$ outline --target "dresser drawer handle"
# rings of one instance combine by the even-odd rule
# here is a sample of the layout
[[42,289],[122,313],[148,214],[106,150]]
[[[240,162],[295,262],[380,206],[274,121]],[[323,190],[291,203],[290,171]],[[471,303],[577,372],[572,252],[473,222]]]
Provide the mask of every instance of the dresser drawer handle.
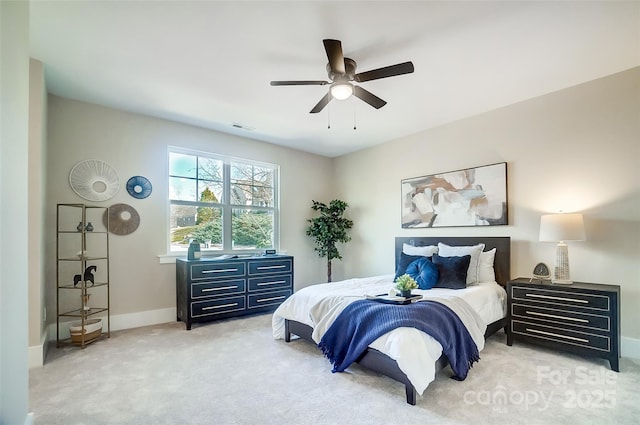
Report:
[[529,332],[536,333],[551,336],[573,340],[585,343],[588,343],[589,341],[585,339],[563,335],[538,330],[534,329],[524,328]]
[[236,268],[231,268],[227,269],[222,269],[210,270],[206,270],[202,271],[202,274],[215,273],[221,273],[225,272],[238,271],[238,269]]
[[238,305],[238,303],[229,303],[231,304],[226,304],[222,305],[205,307],[202,309],[203,311],[217,309],[228,307],[233,307]]
[[277,265],[273,266],[258,266],[257,269],[260,270],[277,269],[285,268],[288,266],[284,265]]
[[585,319],[583,319],[568,317],[556,315],[542,313],[529,311],[525,311],[525,313],[530,315],[537,316],[553,318],[568,320],[583,323],[588,323],[589,321]]
[[278,300],[286,298],[285,296],[280,296],[278,297],[274,297],[262,299],[257,300],[258,303],[262,302],[266,302],[271,301]]
[[541,295],[526,293],[525,296],[530,297],[546,299],[557,300],[575,302],[587,304],[590,302],[586,300],[585,300],[569,298],[552,296]]
[[257,286],[273,285],[285,283],[287,282],[284,280],[278,280],[280,281],[276,281],[266,282],[258,283]]
[[236,289],[239,287],[235,286],[225,286],[227,287],[209,288],[203,289],[202,292],[218,291],[222,290],[231,289]]

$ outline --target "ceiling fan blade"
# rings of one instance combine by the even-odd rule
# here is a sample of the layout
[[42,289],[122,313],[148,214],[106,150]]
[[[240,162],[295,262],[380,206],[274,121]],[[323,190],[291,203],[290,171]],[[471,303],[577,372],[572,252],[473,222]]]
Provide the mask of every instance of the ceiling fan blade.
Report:
[[325,85],[329,84],[329,82],[321,80],[302,80],[298,81],[271,81],[270,84],[272,86],[281,86],[302,85]]
[[327,93],[314,107],[310,112],[311,113],[317,113],[321,111],[332,99],[333,98],[330,92],[327,92]]
[[354,95],[365,102],[377,109],[382,107],[388,103],[375,95],[359,86],[354,86]]
[[411,61],[402,63],[359,73],[354,76],[354,80],[358,82],[362,82],[384,78],[400,75],[406,74],[414,72],[414,67]]
[[330,66],[331,70],[334,74],[346,74],[345,65],[343,53],[340,40],[324,39],[323,42]]

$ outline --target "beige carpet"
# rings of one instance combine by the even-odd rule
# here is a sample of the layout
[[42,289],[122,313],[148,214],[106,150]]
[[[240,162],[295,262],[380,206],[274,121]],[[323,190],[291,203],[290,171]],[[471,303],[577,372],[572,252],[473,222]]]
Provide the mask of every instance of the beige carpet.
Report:
[[312,344],[299,340],[288,343],[272,339],[270,314],[198,325],[188,332],[182,323],[173,323],[111,333],[112,337],[95,343],[82,350],[75,347],[50,348],[45,366],[30,371],[30,409],[34,412],[36,425],[75,424],[393,424],[637,424],[640,419],[640,361],[622,358],[621,373],[610,372],[607,362],[559,353],[516,342],[513,347],[507,347],[502,331],[490,338],[477,363],[463,383],[448,378],[448,368],[441,372],[414,407],[406,404],[403,385],[353,365],[346,373],[331,374],[331,365]]

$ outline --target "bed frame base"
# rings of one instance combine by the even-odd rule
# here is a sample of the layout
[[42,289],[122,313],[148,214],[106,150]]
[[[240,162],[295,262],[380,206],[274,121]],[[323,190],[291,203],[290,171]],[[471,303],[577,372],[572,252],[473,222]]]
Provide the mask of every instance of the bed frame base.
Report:
[[[399,382],[405,385],[406,399],[407,403],[415,406],[417,398],[417,392],[409,380],[405,373],[400,370],[396,361],[376,349],[368,348],[357,361],[361,366],[386,376]],[[309,326],[295,321],[285,320],[285,341],[290,343],[292,334],[296,335],[305,340],[317,345],[312,338],[313,329]],[[500,329],[505,327],[506,323],[505,319],[501,319],[488,325],[485,334],[485,339]],[[443,355],[436,361],[436,372],[441,370],[448,365],[448,359]]]

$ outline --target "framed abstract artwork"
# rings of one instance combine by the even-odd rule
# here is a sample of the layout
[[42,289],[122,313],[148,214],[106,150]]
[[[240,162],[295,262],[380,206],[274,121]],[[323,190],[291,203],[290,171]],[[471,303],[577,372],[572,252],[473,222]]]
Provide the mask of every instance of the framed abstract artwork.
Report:
[[401,180],[402,201],[401,206],[402,215],[401,220],[403,228],[441,227],[482,226],[507,225],[507,163],[500,163]]

